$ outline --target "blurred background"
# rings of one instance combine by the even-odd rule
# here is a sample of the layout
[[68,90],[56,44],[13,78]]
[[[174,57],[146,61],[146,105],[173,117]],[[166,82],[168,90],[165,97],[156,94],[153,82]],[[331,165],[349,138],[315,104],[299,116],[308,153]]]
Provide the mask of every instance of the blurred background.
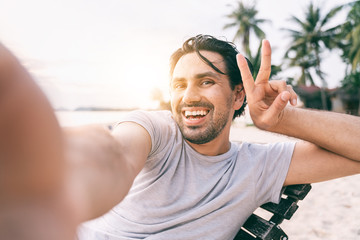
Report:
[[[348,0],[270,0],[244,1],[229,0],[57,0],[0,0],[0,41],[14,52],[25,67],[29,70],[50,100],[62,125],[78,125],[90,123],[114,123],[131,109],[167,109],[169,105],[169,92],[168,63],[170,55],[187,39],[198,34],[209,34],[222,39],[236,42],[239,50],[251,60],[256,69],[260,66],[259,50],[261,39],[268,38],[272,46],[272,79],[286,79],[300,96],[303,107],[323,109],[359,115],[360,77],[360,1]],[[313,185],[313,189],[291,222],[284,222],[282,226],[291,239],[317,240],[360,239],[359,175]],[[258,130],[252,126],[250,117],[246,115],[233,123],[231,140],[261,142],[288,141],[285,137]]]
[[45,92],[57,111],[119,110],[167,108],[169,99],[168,86],[168,61],[171,54],[188,38],[198,34],[208,34],[224,39],[235,42],[239,50],[249,57],[257,68],[260,63],[259,54],[260,40],[264,38],[269,39],[273,49],[273,78],[284,79],[294,86],[305,107],[325,109],[359,115],[359,106],[360,12],[359,1],[343,1],[327,0],[315,1],[259,0],[255,1],[217,0],[134,0],[130,1],[116,0],[10,0],[0,0],[0,41],[13,51],[28,69]]

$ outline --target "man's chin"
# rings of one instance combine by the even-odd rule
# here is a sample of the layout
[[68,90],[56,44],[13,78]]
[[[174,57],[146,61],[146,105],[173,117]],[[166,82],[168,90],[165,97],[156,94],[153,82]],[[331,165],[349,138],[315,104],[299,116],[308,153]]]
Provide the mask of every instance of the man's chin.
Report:
[[196,125],[190,125],[192,126],[186,125],[182,122],[178,122],[178,126],[179,126],[181,132],[184,139],[193,144],[204,144],[209,142],[213,140],[214,138],[214,134],[213,134],[207,129],[200,129],[204,126]]
[[211,141],[211,140],[199,138],[194,139],[196,138],[188,138],[184,137],[185,140],[193,144],[199,145],[204,144],[205,144]]
[[184,132],[182,134],[184,138],[184,139],[193,144],[205,144],[213,140],[214,138],[212,134],[200,133],[201,132],[195,133],[191,133],[191,134]]

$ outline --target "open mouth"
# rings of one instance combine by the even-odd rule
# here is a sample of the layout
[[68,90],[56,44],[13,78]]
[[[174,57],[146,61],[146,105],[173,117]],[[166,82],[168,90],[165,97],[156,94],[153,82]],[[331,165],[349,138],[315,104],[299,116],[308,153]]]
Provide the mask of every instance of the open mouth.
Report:
[[184,110],[184,115],[186,119],[191,120],[197,120],[202,118],[206,116],[209,112],[209,110],[198,110],[194,111],[186,110],[185,112]]

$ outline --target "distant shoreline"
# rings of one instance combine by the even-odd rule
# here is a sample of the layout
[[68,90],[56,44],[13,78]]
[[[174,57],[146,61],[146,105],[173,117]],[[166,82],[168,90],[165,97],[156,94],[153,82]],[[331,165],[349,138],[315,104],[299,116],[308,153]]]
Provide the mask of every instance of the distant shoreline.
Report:
[[94,107],[80,107],[78,108],[72,109],[60,108],[54,109],[54,111],[59,112],[82,112],[95,111],[112,112],[110,111],[119,112],[127,112],[137,110],[141,108],[112,108]]

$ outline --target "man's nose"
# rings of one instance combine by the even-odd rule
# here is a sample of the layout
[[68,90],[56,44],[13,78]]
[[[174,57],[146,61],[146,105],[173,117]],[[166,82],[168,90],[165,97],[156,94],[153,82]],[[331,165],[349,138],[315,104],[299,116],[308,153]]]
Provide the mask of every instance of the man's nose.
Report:
[[189,104],[195,102],[199,102],[201,99],[201,97],[199,89],[195,86],[189,85],[186,89],[183,96],[183,102]]

